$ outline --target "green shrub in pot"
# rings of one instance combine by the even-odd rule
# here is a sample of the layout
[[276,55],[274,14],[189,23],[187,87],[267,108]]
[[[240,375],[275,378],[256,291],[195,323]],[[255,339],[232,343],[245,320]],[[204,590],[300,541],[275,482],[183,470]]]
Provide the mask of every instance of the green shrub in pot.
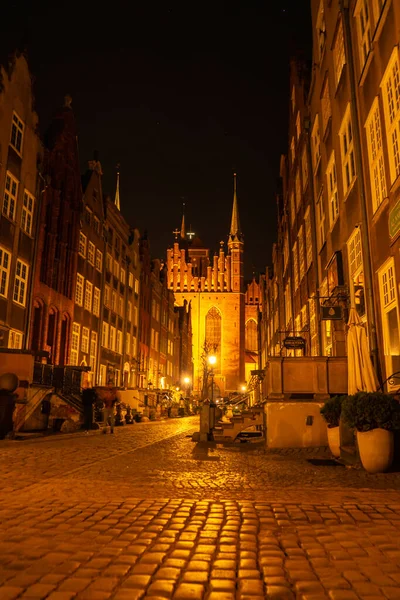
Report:
[[392,395],[381,392],[359,392],[356,394],[345,398],[342,407],[342,416],[343,420],[350,427],[355,429],[359,432],[366,432],[378,428],[393,431],[400,428],[400,404],[396,401]]
[[324,402],[324,406],[320,410],[320,412],[327,425],[328,428],[338,427],[339,425],[342,409],[342,405],[347,396],[343,395],[336,395]]

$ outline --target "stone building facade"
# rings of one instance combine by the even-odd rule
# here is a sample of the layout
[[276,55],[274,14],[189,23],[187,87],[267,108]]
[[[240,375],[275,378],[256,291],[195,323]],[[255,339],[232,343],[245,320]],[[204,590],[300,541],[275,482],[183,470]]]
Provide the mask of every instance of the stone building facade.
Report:
[[0,347],[18,350],[28,348],[31,307],[31,293],[33,278],[38,219],[42,181],[37,167],[41,168],[42,158],[42,146],[37,134],[38,118],[33,106],[32,81],[25,56],[15,54],[6,66],[0,66],[0,200],[1,204],[0,221]]
[[217,360],[214,370],[215,395],[224,396],[237,391],[245,379],[245,312],[243,254],[244,248],[243,236],[240,227],[235,174],[234,181],[234,194],[231,224],[228,240],[228,253],[225,252],[225,244],[221,241],[219,253],[211,257],[210,252],[197,237],[189,240],[183,225],[180,232],[176,232],[176,238],[172,248],[167,249],[167,275],[169,288],[174,292],[176,304],[181,307],[185,302],[190,303],[192,322],[194,378],[193,383],[193,390],[199,394],[203,384],[203,360],[206,354],[216,354]]

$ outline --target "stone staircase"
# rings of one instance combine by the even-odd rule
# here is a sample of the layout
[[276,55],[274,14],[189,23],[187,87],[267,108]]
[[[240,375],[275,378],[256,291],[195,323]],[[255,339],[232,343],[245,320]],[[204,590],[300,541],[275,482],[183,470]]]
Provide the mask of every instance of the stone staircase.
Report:
[[240,433],[250,427],[254,427],[258,430],[262,432],[264,424],[264,406],[260,406],[256,407],[252,407],[244,411],[239,415],[235,415],[227,422],[221,421],[212,429],[213,439],[216,442],[234,442]]

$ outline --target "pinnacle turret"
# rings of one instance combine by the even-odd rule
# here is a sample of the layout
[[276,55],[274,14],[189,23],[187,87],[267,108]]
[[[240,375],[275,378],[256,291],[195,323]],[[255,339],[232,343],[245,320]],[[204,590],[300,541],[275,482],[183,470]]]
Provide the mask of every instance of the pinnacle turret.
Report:
[[242,235],[240,225],[237,196],[237,192],[236,173],[234,173],[234,184],[233,205],[230,232],[229,234],[230,240],[237,240],[242,241]]

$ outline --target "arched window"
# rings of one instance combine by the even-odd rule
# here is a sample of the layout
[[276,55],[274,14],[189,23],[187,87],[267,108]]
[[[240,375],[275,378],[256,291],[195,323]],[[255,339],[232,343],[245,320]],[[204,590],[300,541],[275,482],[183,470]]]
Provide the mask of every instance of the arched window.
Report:
[[257,328],[257,324],[254,319],[250,319],[246,324],[245,329],[245,350],[252,352],[258,352]]
[[215,353],[218,358],[216,367],[219,371],[220,366],[221,344],[221,315],[219,311],[216,307],[212,307],[208,312],[206,316],[205,339],[207,347],[210,353]]

